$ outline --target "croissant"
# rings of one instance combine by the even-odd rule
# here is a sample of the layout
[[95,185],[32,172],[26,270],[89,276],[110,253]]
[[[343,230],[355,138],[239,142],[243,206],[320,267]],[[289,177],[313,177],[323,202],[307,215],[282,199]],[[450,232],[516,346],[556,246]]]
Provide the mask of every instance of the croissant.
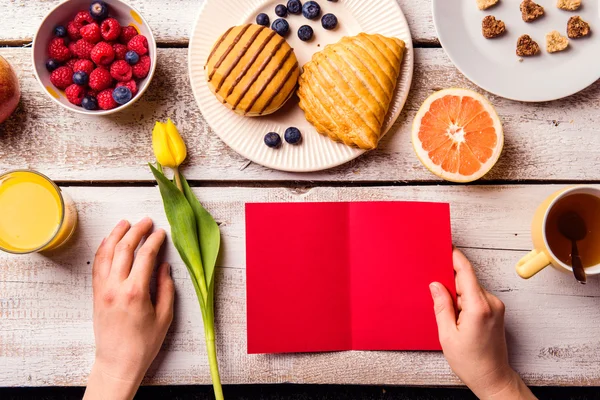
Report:
[[298,77],[300,72],[297,59],[294,52],[285,39],[269,28],[254,24],[249,24],[231,28],[221,36],[215,44],[209,56],[205,67],[208,84],[210,89],[222,103],[239,114],[247,116],[258,116],[271,114],[281,108],[294,92],[297,86]]
[[375,149],[381,136],[386,115],[394,97],[394,93],[400,72],[405,48],[405,44],[401,39],[385,37],[381,35],[360,33],[358,36],[342,38],[339,42],[325,47],[322,51],[315,54],[310,62],[305,65],[299,80],[298,95],[300,99],[300,106],[309,122],[314,125],[318,132],[336,141],[367,150]]

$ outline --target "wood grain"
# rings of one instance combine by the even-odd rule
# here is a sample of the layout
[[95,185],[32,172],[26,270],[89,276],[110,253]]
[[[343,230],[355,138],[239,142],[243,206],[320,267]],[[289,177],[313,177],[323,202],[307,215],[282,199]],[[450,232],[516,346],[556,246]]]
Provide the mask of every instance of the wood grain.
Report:
[[[208,181],[270,181],[439,182],[438,178],[429,173],[416,158],[410,140],[411,123],[418,109],[427,96],[438,89],[450,87],[465,87],[478,90],[458,72],[441,49],[416,49],[415,76],[407,104],[398,121],[376,150],[338,168],[313,174],[283,173],[252,164],[222,143],[206,123],[198,109],[189,86],[186,49],[159,49],[157,73],[145,96],[125,112],[106,118],[80,116],[61,108],[47,98],[33,76],[29,49],[3,48],[0,53],[14,65],[20,78],[23,93],[22,101],[16,114],[0,126],[0,171],[20,167],[35,168],[60,181],[148,181],[152,178],[145,165],[153,159],[150,141],[153,122],[171,117],[177,123],[190,148],[186,174],[189,179]],[[582,92],[566,99],[548,103],[529,104],[516,102],[489,95],[504,124],[505,136],[505,150],[498,164],[484,180],[492,181],[549,180],[600,181],[600,114],[596,111],[600,105],[600,81]]]
[[[223,250],[218,262],[217,327],[221,369],[224,383],[320,383],[430,385],[460,385],[448,367],[441,353],[411,352],[351,352],[281,355],[246,355],[244,208],[245,202],[307,201],[410,200],[451,202],[454,242],[465,249],[467,256],[473,261],[482,284],[507,304],[507,331],[512,364],[531,385],[600,385],[600,340],[597,329],[600,322],[600,280],[594,279],[585,287],[577,284],[570,276],[550,269],[525,282],[516,276],[513,266],[530,246],[529,220],[538,203],[560,187],[548,185],[518,186],[326,188],[304,189],[203,187],[194,190],[222,226]],[[66,248],[46,255],[20,256],[0,254],[0,386],[84,385],[93,359],[94,347],[91,317],[91,264],[96,246],[122,217],[134,221],[150,214],[158,227],[167,228],[157,188],[69,187],[64,189],[73,197],[79,208],[80,225],[76,235]],[[176,317],[163,349],[148,375],[145,384],[208,384],[209,376],[200,311],[186,271],[169,243],[162,257],[173,264],[173,275],[177,285]]]
[[[175,45],[182,46],[187,44],[199,12],[205,0],[176,0],[172,1],[152,0],[129,0],[127,3],[138,9],[147,21],[151,28],[159,45]],[[13,0],[0,2],[0,15],[11,17],[5,18],[3,28],[0,32],[0,45],[13,45],[31,41],[42,20],[49,11],[58,4],[60,0],[33,1],[27,0]],[[432,21],[430,0],[397,0],[401,6],[409,23],[415,44],[433,44],[438,43]],[[274,0],[273,5],[278,4]]]

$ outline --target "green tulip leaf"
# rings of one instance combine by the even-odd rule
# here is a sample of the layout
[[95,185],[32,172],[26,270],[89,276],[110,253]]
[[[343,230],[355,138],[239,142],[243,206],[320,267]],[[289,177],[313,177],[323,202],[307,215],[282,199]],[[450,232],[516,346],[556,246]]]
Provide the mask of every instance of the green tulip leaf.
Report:
[[173,242],[181,257],[186,265],[191,276],[202,307],[204,307],[208,301],[207,286],[203,268],[198,237],[198,232],[195,214],[183,193],[169,180],[154,167],[150,165],[151,170],[155,177],[158,184],[163,201],[165,212],[171,228],[171,234]]
[[220,228],[212,216],[201,204],[192,191],[184,176],[180,174],[184,194],[194,213],[198,230],[198,233],[202,263],[209,293],[209,298],[211,298],[207,303],[212,305],[212,295],[214,292],[214,274],[218,255],[220,248]]

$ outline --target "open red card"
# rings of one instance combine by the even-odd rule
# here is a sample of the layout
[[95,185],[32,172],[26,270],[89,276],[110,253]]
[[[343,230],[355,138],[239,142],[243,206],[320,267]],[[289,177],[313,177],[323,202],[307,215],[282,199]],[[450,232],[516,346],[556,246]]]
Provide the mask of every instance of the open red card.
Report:
[[354,350],[440,350],[429,284],[434,281],[441,282],[455,295],[449,204],[403,202],[374,202],[370,203],[275,203],[246,205],[247,276],[247,329],[249,354]]

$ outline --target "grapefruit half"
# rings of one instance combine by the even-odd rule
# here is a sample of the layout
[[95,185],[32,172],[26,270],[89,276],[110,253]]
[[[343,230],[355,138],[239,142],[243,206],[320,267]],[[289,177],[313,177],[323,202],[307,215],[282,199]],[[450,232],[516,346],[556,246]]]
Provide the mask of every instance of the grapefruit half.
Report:
[[475,181],[489,172],[499,159],[503,148],[504,138],[502,125],[494,108],[486,98],[479,94],[468,89],[452,88],[439,91],[431,95],[420,108],[414,120],[412,132],[412,142],[417,156],[423,165],[440,178],[450,181],[462,183]]

